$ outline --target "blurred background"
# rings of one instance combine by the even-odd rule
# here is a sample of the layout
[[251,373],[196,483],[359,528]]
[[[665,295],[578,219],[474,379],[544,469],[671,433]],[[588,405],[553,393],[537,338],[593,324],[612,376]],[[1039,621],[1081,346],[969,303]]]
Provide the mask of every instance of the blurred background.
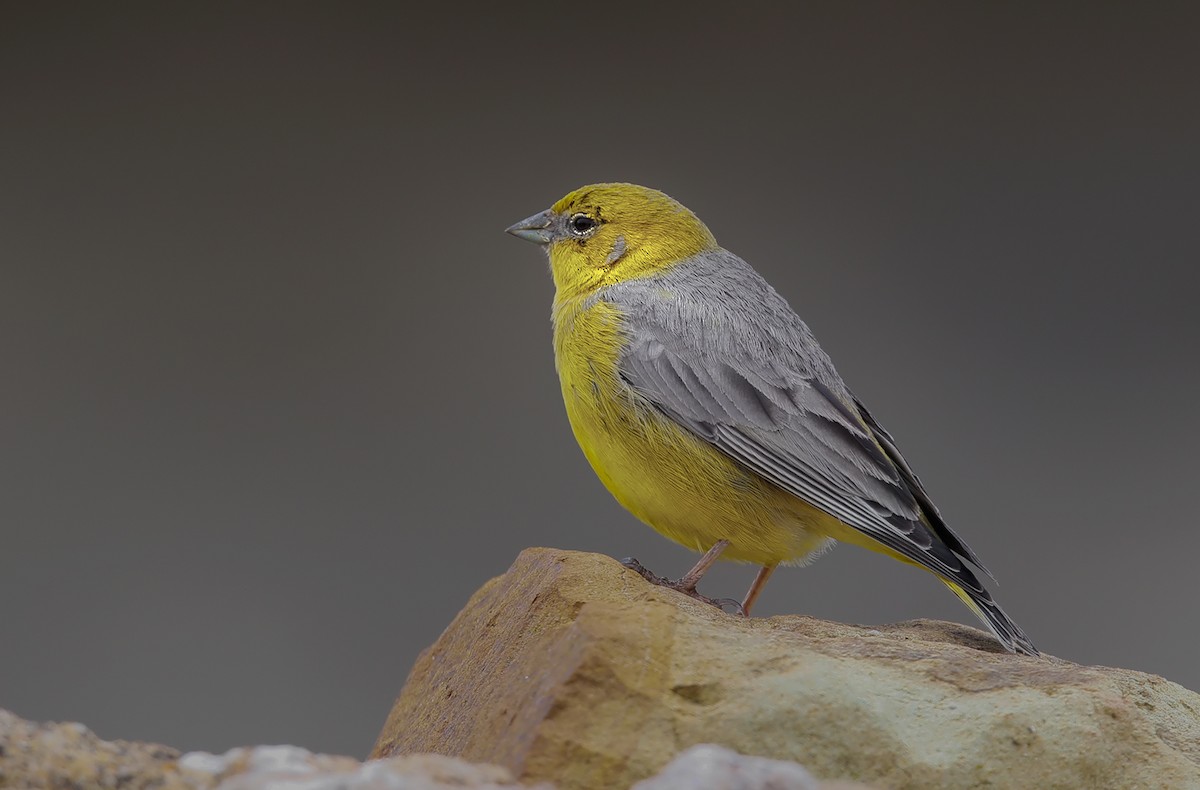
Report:
[[[418,652],[432,642],[473,592],[532,544],[636,556],[659,573],[680,575],[696,558],[629,517],[596,482],[566,424],[550,353],[550,283],[542,253],[502,230],[583,183],[623,179],[662,188],[699,213],[723,244],[755,264],[808,321],[850,385],[897,439],[947,517],[1003,582],[996,596],[1043,650],[1077,662],[1135,667],[1200,690],[1196,605],[1197,371],[1200,184],[1200,24],[1189,4],[850,4],[638,10],[605,4],[409,10],[400,4],[7,4],[0,16],[0,705],[26,718],[83,721],[105,738],[150,739],[193,750],[269,741],[364,756]],[[784,569],[768,585],[758,614],[801,613],[866,624],[922,617],[976,621],[932,578],[863,550],[842,546],[808,569]],[[728,565],[705,581],[709,595],[740,596],[754,569]]]

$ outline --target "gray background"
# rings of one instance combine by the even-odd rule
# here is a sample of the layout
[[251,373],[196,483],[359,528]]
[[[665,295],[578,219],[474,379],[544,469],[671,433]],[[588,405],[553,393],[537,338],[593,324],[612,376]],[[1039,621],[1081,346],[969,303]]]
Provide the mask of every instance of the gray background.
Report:
[[[540,251],[501,230],[585,182],[628,179],[664,189],[698,212],[722,242],[757,266],[808,320],[850,384],[897,438],[947,516],[1002,580],[997,597],[1043,650],[1077,661],[1140,668],[1200,689],[1196,604],[1196,288],[1200,118],[1198,21],[1182,5],[997,7],[853,4],[643,12],[600,3],[410,12],[396,4],[80,6],[6,3],[0,20],[0,704],[28,718],[82,720],[106,737],[152,739],[189,749],[272,741],[364,755],[413,661],[479,585],[532,544],[637,556],[659,572],[678,574],[695,558],[628,517],[597,483],[571,438],[559,399],[549,346],[550,283]],[[807,569],[781,571],[766,590],[760,614],[801,612],[865,624],[928,616],[974,622],[951,594],[921,572],[846,546]],[[709,594],[740,595],[753,570],[729,565],[706,582]]]

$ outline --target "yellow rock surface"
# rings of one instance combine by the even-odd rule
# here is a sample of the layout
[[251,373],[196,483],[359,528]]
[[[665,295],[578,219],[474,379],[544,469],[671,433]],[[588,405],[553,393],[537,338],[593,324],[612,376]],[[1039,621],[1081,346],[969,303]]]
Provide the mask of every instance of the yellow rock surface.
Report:
[[389,716],[372,757],[429,751],[505,766],[524,781],[553,781],[564,790],[627,787],[661,770],[676,754],[693,745],[712,743],[746,754],[796,761],[820,778],[855,780],[886,788],[1013,788],[1200,788],[1200,696],[1162,678],[1125,670],[1082,666],[1055,659],[1003,654],[989,635],[964,626],[923,620],[871,629],[797,616],[744,620],[653,585],[606,556],[530,548],[506,572],[480,589],[432,647],[421,654]]

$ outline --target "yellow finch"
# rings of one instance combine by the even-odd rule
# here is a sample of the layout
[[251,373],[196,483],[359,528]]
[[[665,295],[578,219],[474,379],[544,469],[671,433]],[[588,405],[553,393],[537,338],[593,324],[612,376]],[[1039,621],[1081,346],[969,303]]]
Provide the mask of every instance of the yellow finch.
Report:
[[805,564],[837,541],[856,544],[928,570],[949,587],[994,633],[1008,650],[1037,655],[1034,645],[993,600],[966,562],[988,573],[968,545],[950,530],[892,439],[848,389],[805,323],[747,262],[719,246],[708,228],[688,209],[659,191],[628,184],[600,184],[577,189],[546,210],[513,225],[507,232],[545,247],[556,289],[552,312],[555,360],[567,413],[577,441],[601,481],[624,507],[666,537],[706,555],[678,583],[647,577],[698,597],[696,582],[719,556],[762,566],[740,609],[747,614],[772,571],[781,563]]

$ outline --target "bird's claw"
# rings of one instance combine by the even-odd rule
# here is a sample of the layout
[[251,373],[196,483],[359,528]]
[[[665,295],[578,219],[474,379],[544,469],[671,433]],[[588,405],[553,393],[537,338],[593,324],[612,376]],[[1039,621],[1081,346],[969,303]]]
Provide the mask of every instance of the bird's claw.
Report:
[[703,603],[713,606],[721,610],[745,617],[746,615],[741,603],[734,599],[726,598],[713,599],[700,593],[693,587],[686,586],[679,580],[673,580],[656,575],[631,556],[620,561],[622,565],[637,573],[649,583],[674,590]]
[[636,559],[632,557],[628,557],[619,561],[623,566],[637,573],[645,579],[649,583],[661,586],[672,586],[671,580],[658,576],[650,571]]

